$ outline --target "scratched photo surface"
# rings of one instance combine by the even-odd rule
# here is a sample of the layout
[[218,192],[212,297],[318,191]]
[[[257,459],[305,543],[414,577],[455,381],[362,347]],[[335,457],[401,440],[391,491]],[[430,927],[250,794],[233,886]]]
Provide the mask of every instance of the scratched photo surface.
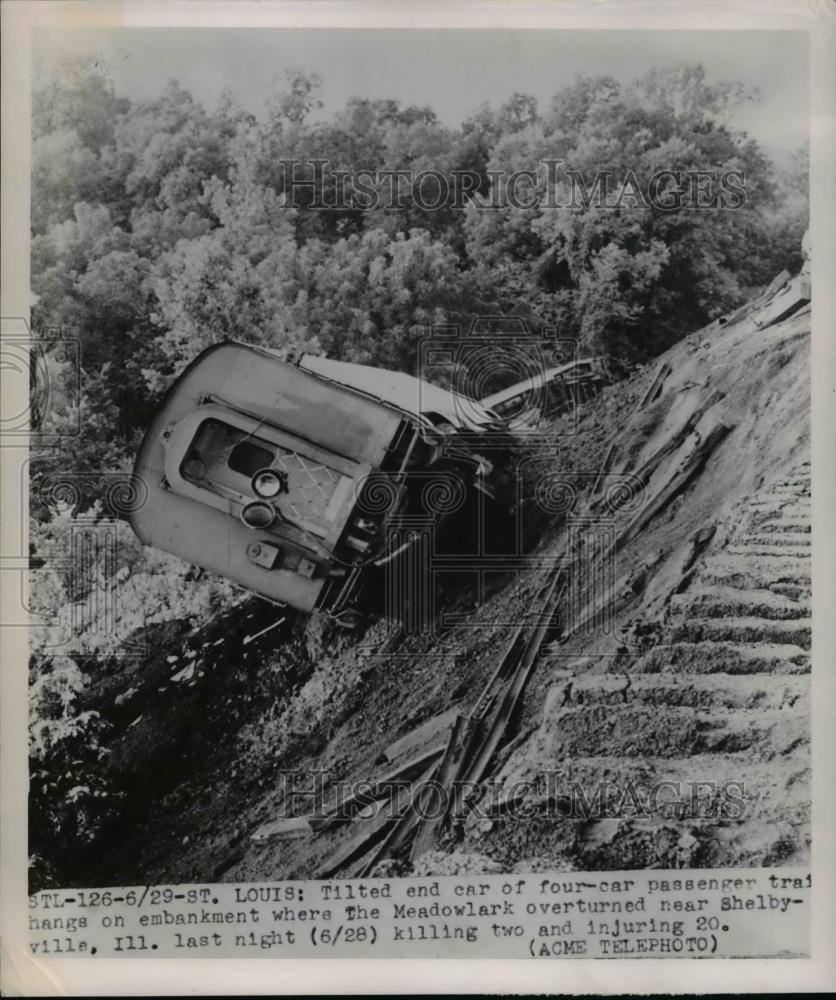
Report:
[[135,29],[33,33],[30,330],[3,342],[4,364],[31,366],[31,408],[9,432],[28,439],[30,682],[29,890],[303,879],[801,866],[810,862],[810,329],[807,38],[802,32]]

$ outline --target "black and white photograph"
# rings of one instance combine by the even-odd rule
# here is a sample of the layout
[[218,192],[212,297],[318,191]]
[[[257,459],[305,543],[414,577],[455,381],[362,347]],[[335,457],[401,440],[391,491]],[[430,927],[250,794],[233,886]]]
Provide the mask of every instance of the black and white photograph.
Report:
[[[176,938],[176,949],[210,947],[221,916],[174,919],[190,887],[236,885],[237,899],[273,905],[274,926],[226,926],[224,944],[278,956],[284,933],[306,917],[289,887],[321,882],[322,901],[349,901],[345,936],[385,932],[370,916],[366,926],[350,927],[386,886],[420,879],[428,897],[451,875],[469,913],[491,918],[474,958],[523,934],[509,886],[524,885],[541,910],[524,955],[591,956],[568,939],[583,934],[603,939],[596,956],[705,957],[725,917],[688,900],[685,877],[723,894],[722,909],[779,911],[786,921],[812,883],[811,332],[814,300],[810,209],[810,32],[801,30],[36,26],[31,30],[29,313],[3,331],[3,365],[29,378],[29,406],[3,421],[4,444],[28,448],[16,488],[25,497],[25,613],[28,621],[28,892],[33,953],[72,952],[74,940],[48,910],[51,892],[177,887],[155,923]],[[459,911],[424,898],[417,909],[394,909],[394,941],[475,942]],[[641,872],[667,919],[618,903],[584,903],[590,880],[615,900]],[[808,916],[797,916],[798,941],[756,943],[746,957],[809,956]],[[117,936],[115,951],[158,947]],[[694,910],[694,925],[671,919],[671,910]],[[509,898],[488,898],[489,875]],[[219,903],[194,887],[189,903]]]

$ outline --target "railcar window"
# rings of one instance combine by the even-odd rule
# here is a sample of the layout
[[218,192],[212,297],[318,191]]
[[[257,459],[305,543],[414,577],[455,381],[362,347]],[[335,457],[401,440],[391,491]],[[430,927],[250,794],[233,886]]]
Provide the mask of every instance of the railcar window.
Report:
[[256,472],[271,465],[275,458],[276,452],[272,450],[268,442],[246,436],[244,431],[216,419],[208,419],[201,424],[193,440],[181,469],[183,476],[194,481],[206,478],[223,480],[223,467],[249,479]]
[[229,453],[228,464],[231,469],[248,477],[252,477],[258,471],[270,465],[274,458],[274,453],[256,444],[250,440],[244,440],[237,444]]

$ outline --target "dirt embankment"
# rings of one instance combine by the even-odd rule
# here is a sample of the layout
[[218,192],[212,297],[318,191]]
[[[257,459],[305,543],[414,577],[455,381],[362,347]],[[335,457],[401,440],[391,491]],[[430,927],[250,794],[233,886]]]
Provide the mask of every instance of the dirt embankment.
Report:
[[[209,633],[185,640],[175,632],[152,658],[94,686],[89,696],[114,724],[110,771],[126,795],[122,822],[83,879],[92,884],[219,880],[252,881],[310,876],[350,833],[350,827],[290,840],[252,841],[256,827],[281,815],[303,815],[314,802],[307,794],[339,782],[374,781],[391,768],[384,752],[393,741],[452,707],[470,708],[493,670],[509,633],[536,595],[551,562],[571,557],[573,574],[558,611],[555,640],[543,647],[520,710],[493,763],[481,807],[422,858],[391,870],[419,872],[799,864],[809,852],[810,527],[809,522],[809,308],[761,330],[750,319],[697,331],[658,361],[671,367],[656,399],[641,405],[658,370],[657,364],[606,390],[584,407],[576,424],[564,419],[552,427],[559,443],[528,463],[526,504],[540,504],[549,526],[529,568],[498,581],[480,604],[462,592],[454,623],[392,646],[385,623],[373,625],[359,640],[315,621],[287,621],[245,645],[242,639],[276,623],[280,613],[253,600]],[[718,424],[724,429],[705,460],[655,513],[648,506]],[[585,519],[597,471],[611,444],[612,467],[597,491],[617,498]]]

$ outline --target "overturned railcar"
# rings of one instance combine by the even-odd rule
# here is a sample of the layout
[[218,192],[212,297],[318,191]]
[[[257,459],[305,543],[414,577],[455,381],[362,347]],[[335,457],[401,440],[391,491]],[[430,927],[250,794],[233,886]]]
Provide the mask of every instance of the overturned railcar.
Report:
[[278,352],[239,343],[221,343],[203,352],[175,382],[144,438],[134,469],[149,491],[147,502],[131,514],[132,528],[142,541],[230,579],[262,596],[306,612],[321,610],[350,625],[360,603],[366,571],[400,555],[389,544],[387,525],[417,502],[414,493],[435,476],[470,490],[484,489],[487,465],[478,455],[479,436],[502,425],[494,413],[482,404],[407,375],[306,355],[290,360]]

